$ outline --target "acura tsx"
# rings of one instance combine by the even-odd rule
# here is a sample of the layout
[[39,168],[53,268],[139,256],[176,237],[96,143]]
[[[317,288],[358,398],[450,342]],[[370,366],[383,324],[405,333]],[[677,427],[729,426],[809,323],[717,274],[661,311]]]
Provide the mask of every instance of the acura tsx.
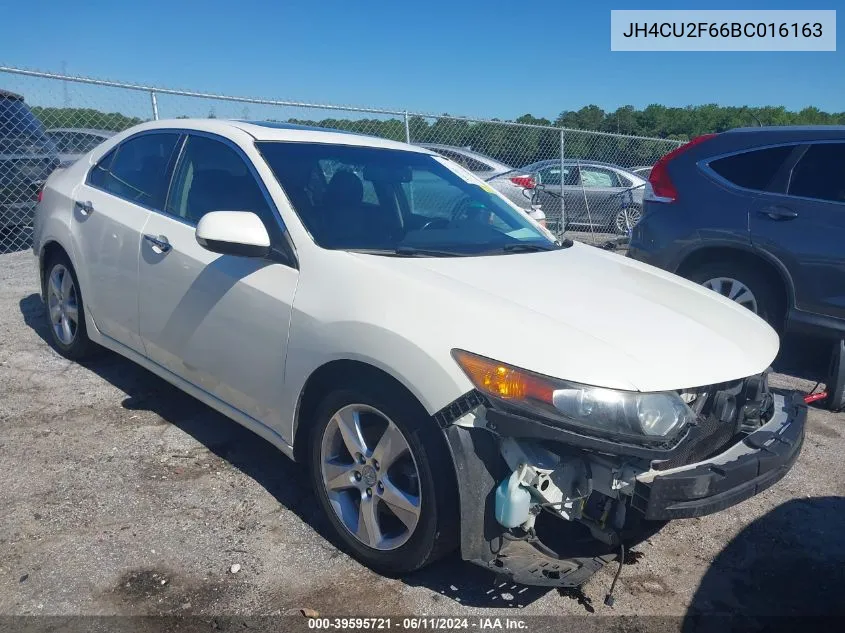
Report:
[[766,373],[780,346],[776,332],[750,311],[687,280],[633,260],[552,235],[483,181],[449,160],[423,148],[371,137],[279,124],[187,119],[144,123],[114,136],[47,180],[37,204],[34,245],[53,346],[68,359],[82,359],[103,347],[129,358],[263,437],[289,457],[307,464],[317,501],[348,553],[382,574],[409,573],[458,548],[462,557],[525,584],[577,586],[634,540],[666,520],[715,513],[756,494],[785,475],[800,453],[807,410],[797,394],[770,392]]

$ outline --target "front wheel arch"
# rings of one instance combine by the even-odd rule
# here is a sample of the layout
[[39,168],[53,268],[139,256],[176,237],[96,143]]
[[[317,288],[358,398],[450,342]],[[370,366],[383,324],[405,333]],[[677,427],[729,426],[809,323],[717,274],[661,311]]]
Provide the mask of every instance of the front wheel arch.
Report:
[[73,261],[68,252],[58,241],[48,241],[41,249],[39,255],[39,278],[42,297],[46,297],[46,264],[54,257],[60,254],[65,256],[73,265]]
[[[389,373],[366,362],[348,359],[339,359],[325,363],[312,372],[301,391],[297,404],[294,422],[293,445],[294,459],[298,462],[307,461],[307,441],[317,408],[326,394],[333,390],[353,387],[359,384],[377,384],[380,388],[397,391],[427,418],[431,417],[419,399],[398,379]],[[432,418],[431,424],[436,424]]]

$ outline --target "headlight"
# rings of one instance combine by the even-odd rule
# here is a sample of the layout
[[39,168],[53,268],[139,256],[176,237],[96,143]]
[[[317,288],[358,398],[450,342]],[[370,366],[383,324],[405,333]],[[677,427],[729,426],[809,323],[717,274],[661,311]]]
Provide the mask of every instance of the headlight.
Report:
[[479,391],[499,402],[538,413],[552,421],[605,435],[624,436],[634,439],[667,439],[674,436],[695,419],[695,415],[677,392],[662,392],[646,393],[616,390],[579,384],[534,373],[461,350],[453,350],[453,356],[464,372]]

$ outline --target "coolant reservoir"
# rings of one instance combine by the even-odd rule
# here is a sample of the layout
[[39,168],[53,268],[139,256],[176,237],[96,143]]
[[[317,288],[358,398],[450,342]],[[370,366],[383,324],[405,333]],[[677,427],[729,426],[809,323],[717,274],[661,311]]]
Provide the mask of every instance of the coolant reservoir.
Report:
[[495,498],[495,512],[496,520],[506,528],[512,528],[520,526],[528,520],[531,496],[528,490],[521,485],[520,470],[512,472],[511,476],[501,482],[497,488]]

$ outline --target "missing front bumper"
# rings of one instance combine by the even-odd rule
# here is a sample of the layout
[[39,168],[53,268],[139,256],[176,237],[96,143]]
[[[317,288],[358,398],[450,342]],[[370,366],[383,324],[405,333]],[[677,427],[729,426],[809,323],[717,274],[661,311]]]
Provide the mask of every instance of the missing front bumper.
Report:
[[706,461],[659,472],[651,471],[638,477],[631,506],[643,514],[646,520],[660,520],[697,517],[719,511],[741,502],[761,492],[784,477],[798,458],[803,444],[807,408],[797,391],[784,395],[775,395],[775,413],[770,421],[722,453]]
[[[769,422],[720,454],[705,461],[663,471],[651,470],[637,477],[630,506],[645,526],[659,526],[661,520],[697,516],[719,511],[757,494],[783,477],[798,457],[803,442],[806,408],[798,393],[775,397],[775,413]],[[568,587],[580,585],[604,564],[615,558],[615,548],[586,546],[583,551],[569,551],[555,558],[529,542],[509,540],[507,530],[497,523],[494,517],[496,485],[512,472],[501,456],[498,435],[505,430],[499,426],[497,434],[485,428],[471,428],[452,425],[444,429],[458,477],[461,502],[461,552],[463,558],[523,584]],[[625,534],[619,534],[623,541],[629,543]],[[567,443],[564,438],[558,436],[557,441]]]

